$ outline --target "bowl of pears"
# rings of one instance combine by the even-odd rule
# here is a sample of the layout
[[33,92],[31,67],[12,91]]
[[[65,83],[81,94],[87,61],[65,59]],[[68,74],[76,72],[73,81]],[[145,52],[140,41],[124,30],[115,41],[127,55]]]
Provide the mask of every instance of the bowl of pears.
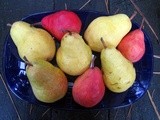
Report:
[[153,54],[152,45],[150,39],[144,30],[127,15],[122,13],[110,15],[103,13],[92,11],[82,11],[60,10],[59,11],[38,13],[30,15],[20,20],[10,24],[10,30],[5,41],[3,55],[3,76],[9,88],[17,97],[30,103],[39,105],[52,106],[57,109],[77,110],[96,109],[106,109],[124,107],[132,104],[141,98],[146,92],[151,82],[153,70]]

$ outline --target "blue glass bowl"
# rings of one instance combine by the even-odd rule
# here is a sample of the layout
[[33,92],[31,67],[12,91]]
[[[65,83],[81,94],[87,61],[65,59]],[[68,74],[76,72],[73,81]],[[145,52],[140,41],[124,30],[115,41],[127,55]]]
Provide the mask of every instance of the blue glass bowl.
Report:
[[[33,93],[29,82],[26,76],[26,72],[25,69],[26,65],[20,58],[17,52],[17,49],[8,32],[8,34],[5,41],[3,55],[3,76],[5,80],[5,81],[10,89],[17,97],[30,103],[33,104],[52,106],[57,109],[76,110],[80,110],[85,109],[87,108],[82,107],[74,102],[72,95],[72,86],[69,86],[68,91],[65,97],[62,99],[54,103],[50,104],[45,103],[38,101],[35,97]],[[100,103],[94,107],[89,109],[98,109],[96,110],[103,109],[116,108],[123,107],[127,106],[135,102],[143,96],[146,92],[150,84],[152,76],[153,70],[153,54],[152,45],[150,40],[145,31],[144,30],[145,38],[145,42],[146,50],[144,55],[142,59],[138,62],[134,64],[134,66],[136,70],[136,79],[133,85],[126,91],[122,93],[117,94],[110,91],[106,89],[106,92],[104,97]],[[81,34],[82,36],[84,32],[87,27],[92,20],[99,16],[105,15],[107,14],[97,12],[89,11],[73,11],[77,13],[80,18],[82,22],[82,27]],[[42,13],[39,13],[31,15],[22,19],[22,20],[27,22],[31,24],[38,22],[40,22],[43,17],[50,14],[55,12],[46,12]],[[94,53],[97,57],[95,64],[95,65],[100,67],[100,64],[99,53]],[[73,83],[76,77],[69,76],[67,75],[69,83]],[[136,23],[132,22],[132,30],[136,29],[140,28],[139,27]],[[51,62],[55,65],[56,65],[56,63],[55,59]],[[59,46],[59,42],[56,42],[57,47]]]

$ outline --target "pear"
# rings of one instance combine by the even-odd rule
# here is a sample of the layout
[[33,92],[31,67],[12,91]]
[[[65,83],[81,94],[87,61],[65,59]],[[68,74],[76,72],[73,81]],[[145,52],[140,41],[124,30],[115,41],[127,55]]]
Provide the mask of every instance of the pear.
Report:
[[121,40],[130,30],[132,25],[131,22],[130,18],[127,15],[123,14],[114,14],[116,15],[105,16],[101,16],[93,20],[89,25],[86,30],[84,34],[84,38],[93,51],[101,52],[101,51],[103,48],[103,46],[100,40],[101,37],[103,37],[103,39],[109,48],[109,46],[117,47],[117,46]]
[[94,67],[94,61],[95,57],[94,57],[91,64],[90,68],[88,69],[81,75],[76,79],[73,85],[72,92],[73,97],[75,102],[81,105],[81,106],[88,107],[86,108],[92,107],[98,104],[102,99],[105,93],[105,85],[103,79],[102,73],[100,69],[98,67]]
[[82,74],[84,71],[88,69],[92,59],[92,52],[90,48],[84,41],[82,37],[78,33],[72,32],[67,32],[63,37],[61,41],[61,44],[58,50],[56,55],[56,59],[57,63],[61,70],[62,70],[66,73],[73,76]]
[[25,59],[26,63],[28,64],[26,68],[26,71],[28,79],[32,88],[34,94],[37,99],[42,102],[48,103],[52,103],[64,97],[67,91],[68,86],[67,79],[64,73],[58,68],[54,66],[50,63],[47,61],[40,59],[36,59],[35,61],[31,61],[31,62]]
[[10,32],[11,37],[16,46],[18,50],[18,52],[22,60],[23,59],[25,55],[30,61],[36,58],[47,60],[49,61],[52,60],[55,54],[56,47],[55,46],[55,42],[51,35],[46,31],[40,28],[36,28],[32,26],[28,23],[21,21],[17,21],[12,24]]
[[82,24],[82,22],[78,15],[74,12],[69,10],[62,10],[58,11],[54,13],[48,15],[44,17],[41,21],[42,26],[47,30],[56,38],[57,38],[58,41],[62,41],[61,40],[64,34],[68,31],[70,31],[80,33]]
[[[119,93],[123,92],[130,88],[133,84],[135,80],[136,76],[135,68],[134,68],[133,64],[122,55],[116,48],[112,47],[108,47],[104,46],[106,47],[101,51],[101,55],[100,55],[102,67],[103,75],[104,80],[106,85],[108,89],[114,92]],[[102,38],[103,44],[105,44],[103,40]]]
[[123,55],[124,56],[129,60],[134,63],[139,61],[143,56],[145,52],[145,47],[144,34],[142,30],[140,29],[136,29],[130,32],[124,37],[123,38],[119,44],[117,48]]

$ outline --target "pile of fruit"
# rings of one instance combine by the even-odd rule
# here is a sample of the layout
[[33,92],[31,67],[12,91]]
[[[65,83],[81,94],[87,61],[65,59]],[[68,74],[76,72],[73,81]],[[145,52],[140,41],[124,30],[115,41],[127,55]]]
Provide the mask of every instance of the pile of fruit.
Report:
[[[47,103],[52,103],[62,98],[66,95],[68,88],[68,81],[66,75],[77,76],[74,82],[72,90],[72,94],[75,102],[82,106],[87,107],[92,107],[98,104],[102,100],[105,93],[106,88],[113,92],[120,93],[125,91],[130,88],[133,84],[136,78],[136,73],[134,68],[133,63],[139,61],[144,54],[145,50],[144,35],[141,29],[137,29],[133,31],[131,31],[132,24],[130,19],[127,15],[123,14],[117,14],[110,16],[101,16],[93,20],[88,26],[84,33],[84,36],[81,36],[80,33],[82,25],[82,22],[78,15],[72,11],[66,10],[61,10],[46,16],[41,20],[41,24],[43,28],[38,28],[30,24],[23,21],[18,21],[12,24],[10,32],[11,37],[16,45],[20,58],[27,64],[26,69],[26,73],[34,94],[36,98],[40,101]],[[97,58],[93,55],[93,51],[99,52],[100,56],[101,64],[100,69],[98,66],[94,66],[94,60]],[[55,58],[58,66],[55,66],[49,62]],[[60,47],[56,49],[55,41],[60,42]]]

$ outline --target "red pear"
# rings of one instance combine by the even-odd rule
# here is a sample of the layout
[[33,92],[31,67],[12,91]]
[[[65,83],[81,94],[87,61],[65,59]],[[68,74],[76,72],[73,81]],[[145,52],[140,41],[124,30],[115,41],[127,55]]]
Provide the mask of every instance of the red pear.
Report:
[[42,19],[41,23],[43,27],[47,30],[56,38],[60,41],[61,41],[61,39],[65,33],[69,31],[72,32],[80,33],[81,28],[82,24],[82,23],[78,15],[75,13],[71,11],[67,10],[63,10],[56,12],[47,16]]
[[143,31],[141,29],[138,29],[134,30],[127,34],[121,41],[118,46],[118,50],[130,61],[134,63],[135,62],[139,61],[143,56],[145,52],[145,48],[144,35]]
[[80,104],[81,106],[88,107],[86,108],[92,107],[99,103],[102,99],[105,93],[105,87],[103,79],[101,70],[97,67],[92,66],[87,70],[80,76],[76,79],[73,86],[72,93],[74,99],[76,103]]

